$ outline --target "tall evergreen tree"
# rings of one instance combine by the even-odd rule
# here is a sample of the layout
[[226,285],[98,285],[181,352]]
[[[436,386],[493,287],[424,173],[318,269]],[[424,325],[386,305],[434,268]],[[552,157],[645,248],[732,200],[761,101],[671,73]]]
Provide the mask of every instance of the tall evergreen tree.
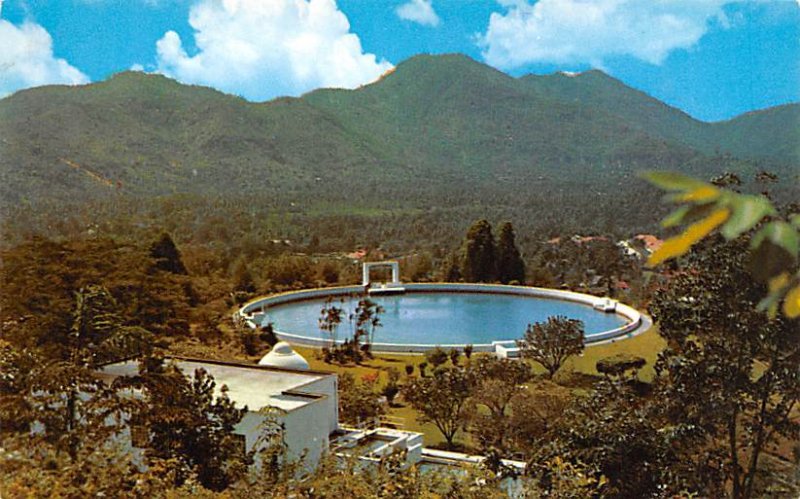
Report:
[[495,242],[491,230],[491,225],[484,218],[474,223],[468,231],[464,245],[464,251],[462,267],[462,276],[466,282],[493,282],[496,278]]
[[458,253],[454,252],[447,255],[442,261],[439,275],[441,280],[445,282],[457,282],[461,280],[460,258]]
[[497,278],[502,284],[507,284],[513,281],[523,283],[525,278],[525,266],[515,242],[515,234],[511,222],[505,222],[502,226],[500,231],[497,248]]
[[168,233],[164,232],[158,241],[153,244],[150,249],[151,256],[155,261],[155,265],[157,269],[177,274],[185,275],[188,273],[181,259],[180,253],[171,237]]
[[123,325],[123,319],[119,316],[117,303],[106,288],[96,285],[91,285],[80,289],[76,296],[76,302],[70,334],[70,360],[77,365],[89,368],[93,368],[102,363],[149,351],[151,333],[140,327]]

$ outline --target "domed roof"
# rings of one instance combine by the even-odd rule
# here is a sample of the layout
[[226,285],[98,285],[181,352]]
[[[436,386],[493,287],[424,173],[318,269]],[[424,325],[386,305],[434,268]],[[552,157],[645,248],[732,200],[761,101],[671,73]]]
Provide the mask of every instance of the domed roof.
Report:
[[287,342],[281,341],[273,346],[272,350],[268,353],[259,361],[258,365],[283,368],[307,370],[309,366],[308,362],[299,354],[295,352]]

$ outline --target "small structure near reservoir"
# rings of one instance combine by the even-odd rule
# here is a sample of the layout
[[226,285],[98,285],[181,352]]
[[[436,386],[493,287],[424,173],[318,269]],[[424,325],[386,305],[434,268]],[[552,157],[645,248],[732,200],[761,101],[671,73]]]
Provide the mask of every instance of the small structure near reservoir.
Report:
[[[367,289],[369,294],[380,294],[401,293],[405,292],[400,279],[399,263],[396,261],[385,261],[383,262],[364,262],[362,271],[363,277],[362,284]],[[370,276],[371,269],[377,267],[387,267],[391,267],[391,281],[387,283],[382,283],[377,286],[372,286]]]
[[305,370],[309,370],[309,365],[305,358],[293,350],[290,344],[284,341],[280,341],[274,345],[270,352],[263,356],[257,365],[288,369]]

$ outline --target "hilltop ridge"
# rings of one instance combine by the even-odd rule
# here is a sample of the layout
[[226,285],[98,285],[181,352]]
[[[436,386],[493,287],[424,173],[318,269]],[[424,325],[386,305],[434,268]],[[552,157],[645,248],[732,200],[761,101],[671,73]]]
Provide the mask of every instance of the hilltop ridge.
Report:
[[[123,72],[103,82],[76,87],[50,86],[21,91],[0,101],[0,202],[6,209],[48,201],[100,200],[113,196],[153,197],[184,193],[203,196],[233,195],[296,201],[307,206],[317,203],[355,203],[365,206],[383,206],[389,203],[421,207],[462,202],[468,197],[506,204],[543,190],[569,197],[590,189],[598,196],[608,196],[629,184],[637,171],[653,168],[678,170],[705,177],[728,169],[746,175],[765,167],[795,179],[800,156],[795,138],[800,137],[800,105],[793,104],[752,113],[721,123],[703,123],[597,70],[579,74],[512,77],[462,55],[422,55],[404,61],[378,81],[355,90],[323,89],[302,96],[255,103],[201,86],[185,85],[159,75]],[[108,180],[114,188],[100,189],[86,170]]]

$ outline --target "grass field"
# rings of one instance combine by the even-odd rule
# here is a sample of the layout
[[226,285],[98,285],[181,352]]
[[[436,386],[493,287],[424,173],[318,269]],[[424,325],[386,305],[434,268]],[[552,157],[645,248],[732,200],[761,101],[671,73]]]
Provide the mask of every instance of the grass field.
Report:
[[[594,366],[599,359],[619,353],[627,353],[645,358],[648,364],[639,372],[642,380],[651,380],[654,374],[653,366],[658,354],[665,347],[665,342],[658,333],[657,328],[653,327],[646,332],[632,338],[627,338],[611,343],[588,347],[581,356],[569,359],[556,376],[556,380],[571,372],[588,375],[599,375]],[[426,359],[420,355],[377,354],[374,359],[357,366],[342,366],[326,363],[320,358],[319,351],[311,348],[297,347],[294,349],[307,359],[312,369],[338,373],[350,372],[358,379],[378,372],[380,386],[386,383],[388,369],[395,368],[405,377],[405,364],[414,364],[415,374],[418,370],[418,364]],[[444,440],[434,425],[420,423],[417,419],[417,413],[411,407],[404,405],[390,409],[389,415],[403,418],[405,430],[422,432],[425,436],[425,444],[429,446],[440,443]],[[531,363],[535,372],[543,373],[544,369],[537,364]]]

